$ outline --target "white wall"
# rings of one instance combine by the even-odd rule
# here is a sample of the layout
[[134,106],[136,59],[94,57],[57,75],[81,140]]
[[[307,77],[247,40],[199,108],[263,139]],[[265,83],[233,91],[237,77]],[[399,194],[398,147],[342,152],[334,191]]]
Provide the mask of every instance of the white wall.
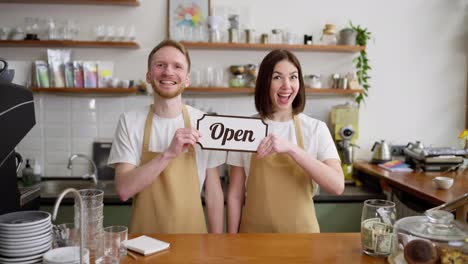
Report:
[[[375,37],[367,49],[373,67],[370,94],[360,112],[360,137],[357,142],[361,147],[356,156],[366,159],[370,157],[370,148],[375,140],[385,139],[394,144],[405,144],[410,141],[421,140],[427,145],[459,147],[457,137],[465,126],[465,107],[467,86],[468,42],[468,0],[404,0],[386,1],[364,0],[347,1],[331,0],[327,1],[301,0],[278,1],[258,0],[246,1],[210,0],[214,11],[220,14],[240,13],[242,26],[256,29],[257,33],[267,32],[274,27],[296,32],[301,35],[312,33],[317,41],[324,23],[334,23],[340,28],[346,26],[348,21],[368,27]],[[119,112],[140,104],[147,104],[149,98],[139,96],[131,97],[70,97],[36,94],[38,124],[19,146],[19,151],[27,156],[39,158],[44,165],[48,176],[62,176],[68,172],[65,168],[68,155],[79,151],[91,154],[91,141],[98,137],[110,138]],[[141,5],[137,7],[70,5],[46,5],[0,4],[0,27],[23,25],[25,17],[51,17],[61,19],[71,18],[77,21],[81,29],[79,39],[92,39],[92,27],[98,24],[135,25],[137,29],[137,40],[142,48],[136,50],[114,49],[73,49],[74,58],[85,60],[113,60],[115,64],[115,75],[122,79],[144,79],[147,54],[166,34],[166,20],[167,0],[141,0]],[[238,63],[259,63],[268,51],[218,51],[192,50],[193,69],[202,69],[208,66],[223,67]],[[296,52],[301,61],[305,73],[320,73],[326,76],[334,72],[345,72],[352,69],[352,54]],[[227,114],[250,114],[254,112],[252,96],[186,96],[186,102],[201,108]],[[345,96],[309,96],[305,113],[327,122],[330,107],[353,99]],[[45,48],[10,48],[0,47],[0,56],[15,62],[19,70],[34,60],[45,58]],[[15,78],[15,83],[22,83],[27,76],[22,69]],[[89,108],[89,102],[94,100],[94,110]]]

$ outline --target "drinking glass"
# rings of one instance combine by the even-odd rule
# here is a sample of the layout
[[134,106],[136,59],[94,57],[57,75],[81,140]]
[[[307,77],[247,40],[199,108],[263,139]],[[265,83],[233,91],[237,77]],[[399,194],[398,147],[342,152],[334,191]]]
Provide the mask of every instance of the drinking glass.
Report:
[[369,200],[366,200],[363,207],[361,221],[361,243],[363,252],[368,255],[373,256],[387,256],[391,253],[393,237],[393,228],[396,218],[396,212],[395,203],[386,200],[373,199]]

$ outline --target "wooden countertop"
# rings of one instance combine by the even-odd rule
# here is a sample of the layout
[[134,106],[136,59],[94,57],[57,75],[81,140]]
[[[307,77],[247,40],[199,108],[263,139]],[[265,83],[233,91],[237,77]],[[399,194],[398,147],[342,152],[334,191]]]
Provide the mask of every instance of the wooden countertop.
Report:
[[[385,263],[385,258],[371,257],[361,253],[360,233],[322,233],[320,234],[181,234],[159,235],[148,235],[150,236],[171,243],[170,249],[150,256],[145,257],[136,253],[132,253],[138,256],[136,260],[128,256],[122,259],[121,263],[156,263],[160,264],[183,263],[237,263],[247,264],[252,263],[258,264],[265,263],[271,264],[282,263],[347,263],[378,264]],[[136,237],[134,234],[129,237]]]
[[443,176],[454,178],[454,182],[451,188],[446,190],[438,189],[432,182],[433,178],[441,175],[441,172],[390,172],[381,168],[377,165],[366,162],[357,162],[353,164],[354,169],[361,171],[371,176],[374,176],[386,181],[390,184],[402,190],[413,194],[435,205],[439,205],[453,200],[462,196],[468,192],[468,170],[465,170],[459,173],[455,172],[446,173]]

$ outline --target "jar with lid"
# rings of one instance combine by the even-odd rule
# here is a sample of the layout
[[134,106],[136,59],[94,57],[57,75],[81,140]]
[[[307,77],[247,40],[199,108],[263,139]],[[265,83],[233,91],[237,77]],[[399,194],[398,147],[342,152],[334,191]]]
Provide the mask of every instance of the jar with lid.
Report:
[[464,223],[454,220],[453,214],[449,212],[440,210],[430,210],[425,212],[425,216],[414,216],[402,218],[395,223],[394,228],[393,250],[388,259],[390,263],[406,263],[410,264],[415,263],[439,263],[443,264],[448,263],[468,263],[468,226]]
[[335,33],[335,25],[333,24],[326,24],[324,29],[323,30],[323,34],[321,40],[322,45],[336,45],[337,43],[337,39]]

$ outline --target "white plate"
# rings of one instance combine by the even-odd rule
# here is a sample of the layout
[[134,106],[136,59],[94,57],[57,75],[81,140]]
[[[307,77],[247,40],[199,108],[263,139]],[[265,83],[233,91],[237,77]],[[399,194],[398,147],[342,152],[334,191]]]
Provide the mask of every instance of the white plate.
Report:
[[34,255],[25,257],[13,258],[6,257],[0,256],[0,262],[3,263],[9,262],[12,263],[23,263],[26,261],[35,260],[41,258],[44,254],[45,253],[41,253]]
[[18,238],[16,239],[25,238],[29,238],[33,239],[37,236],[39,236],[45,233],[49,233],[52,232],[52,228],[50,227],[48,228],[44,228],[40,229],[25,233],[17,233],[19,234],[11,233],[1,233],[0,231],[0,240],[7,239],[11,239]]
[[52,231],[39,235],[32,238],[28,237],[24,238],[0,238],[0,245],[7,244],[12,244],[17,243],[28,242],[32,240],[37,240],[41,239],[45,237],[51,236],[52,232]]
[[2,264],[20,264],[18,263],[25,264],[41,264],[42,262],[42,258],[41,256],[35,259],[25,261],[15,262],[16,261],[10,262],[2,262]]
[[47,221],[46,222],[31,226],[23,227],[10,227],[4,228],[6,227],[0,227],[0,234],[7,233],[17,233],[17,232],[21,233],[30,232],[39,229],[45,228],[47,227],[48,228],[52,226],[52,223]]
[[40,246],[30,248],[22,249],[1,249],[0,251],[0,255],[1,255],[5,257],[22,257],[40,253],[43,253],[47,251],[52,247],[51,243],[47,243]]
[[[74,263],[78,260],[79,263],[79,252],[80,248],[78,247],[63,247],[61,248],[56,248],[45,253],[43,257],[43,259],[44,263],[48,263],[52,264],[59,263]],[[84,250],[84,263],[89,263],[89,251],[86,247]]]
[[33,240],[37,237],[47,233],[52,233],[52,229],[50,228],[46,229],[43,229],[32,231],[28,233],[21,233],[17,234],[11,233],[6,234],[0,233],[0,244],[2,240],[17,239],[29,238],[32,240]]
[[51,216],[50,213],[42,211],[20,211],[6,214],[0,216],[0,227],[13,227],[11,228],[20,227],[35,226],[51,220]]
[[49,236],[41,239],[37,239],[25,242],[19,243],[1,243],[0,245],[0,249],[16,249],[29,248],[41,245],[42,244],[48,243],[52,243],[53,237],[52,235]]

